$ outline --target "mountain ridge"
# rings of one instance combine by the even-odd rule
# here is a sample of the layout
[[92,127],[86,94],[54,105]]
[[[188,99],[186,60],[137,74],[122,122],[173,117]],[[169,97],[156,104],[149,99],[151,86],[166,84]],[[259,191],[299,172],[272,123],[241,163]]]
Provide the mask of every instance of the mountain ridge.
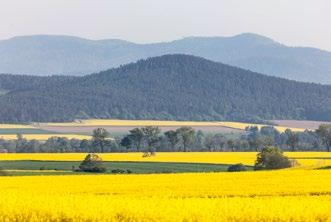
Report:
[[167,54],[188,54],[206,58],[213,61],[220,62],[265,74],[299,81],[331,84],[331,52],[309,47],[290,47],[263,36],[250,33],[245,33],[230,37],[189,37],[168,42],[140,44],[118,39],[112,39],[92,40],[70,36],[60,36],[44,35],[20,37],[0,41],[0,73],[6,73],[40,75],[51,75],[55,74],[80,76],[104,70],[151,57]]

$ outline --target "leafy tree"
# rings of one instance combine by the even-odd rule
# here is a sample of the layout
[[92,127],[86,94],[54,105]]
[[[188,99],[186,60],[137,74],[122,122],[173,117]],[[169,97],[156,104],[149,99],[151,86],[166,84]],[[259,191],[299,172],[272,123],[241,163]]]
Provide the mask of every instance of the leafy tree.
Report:
[[195,138],[195,130],[191,127],[182,127],[178,129],[177,128],[177,132],[182,141],[183,149],[184,152],[187,152],[188,150],[189,145],[190,145],[194,142]]
[[159,136],[161,131],[160,131],[159,127],[150,126],[146,126],[141,129],[143,133],[145,141],[146,141],[147,145],[147,151],[152,152],[150,153],[154,152],[155,148],[154,146],[160,141],[160,136]]
[[285,156],[284,156],[282,152],[279,148],[267,146],[268,147],[264,147],[260,153],[258,153],[256,163],[255,161],[254,169],[256,170],[275,169],[287,168],[292,166],[292,164],[290,160]]
[[25,152],[25,145],[27,144],[27,140],[24,138],[22,134],[18,133],[17,135],[16,144],[16,151],[19,152]]
[[130,135],[127,135],[123,137],[120,143],[120,145],[126,147],[126,149],[130,149],[132,145],[132,142],[129,136]]
[[81,140],[79,147],[79,151],[82,152],[89,152],[90,150],[90,144],[89,140],[86,139],[82,139],[84,140]]
[[232,150],[230,151],[235,151],[235,141],[233,139],[229,139],[227,142],[228,149]]
[[134,144],[136,149],[137,149],[138,153],[140,151],[143,144],[144,139],[144,135],[143,131],[139,128],[134,128],[134,129],[129,131],[128,140],[129,138],[132,143],[133,144]]
[[204,144],[204,145],[208,150],[210,152],[214,150],[215,146],[214,142],[213,137],[212,135],[208,135],[205,137]]
[[107,138],[109,137],[109,133],[106,129],[102,128],[98,128],[94,130],[92,136],[92,145],[95,147],[99,148],[100,152],[103,153],[106,145],[108,141]]
[[285,134],[286,134],[288,138],[287,139],[286,144],[290,147],[291,151],[295,151],[297,144],[298,146],[299,139],[298,134],[289,129],[287,129],[285,130]]
[[176,146],[179,142],[180,140],[178,136],[178,132],[173,130],[168,130],[170,131],[166,131],[164,134],[169,142],[170,142],[172,150],[175,150]]
[[331,124],[323,124],[321,125],[320,125],[318,129],[316,131],[317,134],[319,135],[326,147],[328,152],[330,152],[331,146]]
[[94,172],[101,173],[106,171],[106,167],[104,166],[101,158],[96,154],[88,154],[82,162],[79,167],[80,170],[86,172]]

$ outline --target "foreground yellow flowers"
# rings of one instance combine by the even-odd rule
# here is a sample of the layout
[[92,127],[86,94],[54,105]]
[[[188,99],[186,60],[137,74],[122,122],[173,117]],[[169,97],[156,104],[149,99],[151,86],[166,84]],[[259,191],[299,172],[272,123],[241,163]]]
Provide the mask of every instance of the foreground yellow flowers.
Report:
[[327,170],[282,170],[266,172],[218,173],[128,175],[54,176],[8,177],[0,177],[0,221],[162,221],[274,221],[331,221],[331,173]]

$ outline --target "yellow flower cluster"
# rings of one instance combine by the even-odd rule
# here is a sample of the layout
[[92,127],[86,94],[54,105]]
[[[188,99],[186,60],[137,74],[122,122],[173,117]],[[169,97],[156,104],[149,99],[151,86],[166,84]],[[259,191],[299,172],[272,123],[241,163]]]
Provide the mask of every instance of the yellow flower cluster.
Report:
[[218,173],[127,175],[92,175],[70,176],[41,176],[19,177],[0,177],[0,221],[139,221],[226,221],[266,221],[331,221],[331,173],[327,170],[281,170],[279,171],[257,172]]

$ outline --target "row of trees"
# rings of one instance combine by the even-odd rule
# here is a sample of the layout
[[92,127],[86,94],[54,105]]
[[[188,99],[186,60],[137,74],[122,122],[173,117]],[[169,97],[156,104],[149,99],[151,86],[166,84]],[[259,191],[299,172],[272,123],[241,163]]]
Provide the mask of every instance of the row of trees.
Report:
[[253,127],[246,128],[245,132],[241,134],[236,134],[208,133],[200,131],[196,131],[190,127],[181,127],[175,130],[170,130],[163,133],[158,127],[149,126],[130,130],[128,134],[121,137],[111,138],[109,133],[104,128],[99,128],[93,131],[93,135],[91,140],[85,140],[69,139],[62,137],[51,137],[47,141],[27,140],[22,135],[18,135],[16,140],[6,140],[0,139],[0,151],[11,152],[87,152],[91,153],[108,152],[146,152],[153,153],[156,151],[180,151],[184,152],[193,151],[261,151],[263,147],[270,146],[278,147],[282,150],[295,151],[306,151],[310,150],[319,151],[325,150],[330,151],[331,147],[331,125],[321,125],[317,130],[313,131],[295,132],[288,129],[284,132],[280,132],[271,126],[266,126],[261,128]]
[[[140,151],[143,149],[149,152],[154,152],[157,147],[161,149],[169,149],[172,151],[182,151],[187,152],[192,146],[196,141],[197,135],[194,129],[190,127],[182,127],[175,130],[170,130],[165,132],[163,136],[161,136],[161,132],[158,127],[148,126],[149,127],[137,128],[129,131],[129,134],[124,137],[121,141],[120,144],[125,147],[129,150],[133,150]],[[166,146],[165,143],[169,143]],[[202,134],[202,132],[199,133]]]

